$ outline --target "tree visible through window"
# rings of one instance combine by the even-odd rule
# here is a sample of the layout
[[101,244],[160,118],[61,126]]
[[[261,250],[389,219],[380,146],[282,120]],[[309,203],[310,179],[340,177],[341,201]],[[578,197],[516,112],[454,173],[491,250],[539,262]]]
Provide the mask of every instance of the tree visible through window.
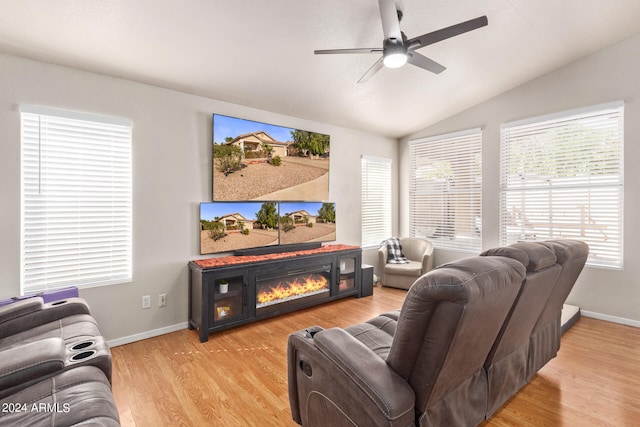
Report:
[[623,105],[615,104],[566,113],[560,116],[535,119],[504,125],[501,131],[502,146],[501,157],[501,242],[506,245],[519,240],[540,240],[554,238],[572,238],[585,241],[590,247],[589,264],[612,267],[622,267],[623,187]]

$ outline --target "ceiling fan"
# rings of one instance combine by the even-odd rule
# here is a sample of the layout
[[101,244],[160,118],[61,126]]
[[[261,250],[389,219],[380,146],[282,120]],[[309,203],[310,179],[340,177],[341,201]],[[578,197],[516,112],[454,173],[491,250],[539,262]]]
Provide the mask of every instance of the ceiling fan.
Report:
[[356,54],[383,53],[378,60],[358,81],[358,83],[366,82],[377,72],[385,66],[389,68],[397,68],[402,66],[407,62],[428,71],[438,74],[445,70],[444,66],[420,54],[415,50],[435,43],[482,27],[488,24],[487,16],[483,16],[409,39],[400,29],[400,23],[403,13],[400,9],[396,9],[395,0],[378,0],[384,36],[383,48],[361,48],[343,49],[315,50],[314,54]]

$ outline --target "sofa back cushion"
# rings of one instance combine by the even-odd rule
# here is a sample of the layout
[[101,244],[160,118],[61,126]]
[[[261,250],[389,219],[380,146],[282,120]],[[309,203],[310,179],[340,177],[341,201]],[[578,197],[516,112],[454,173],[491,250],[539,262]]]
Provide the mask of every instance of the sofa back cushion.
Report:
[[519,253],[525,253],[527,262],[524,264],[527,269],[525,280],[521,290],[493,348],[486,363],[488,365],[494,360],[499,360],[509,355],[524,345],[528,344],[529,338],[535,324],[540,316],[559,277],[562,267],[556,263],[556,256],[552,250],[536,242],[521,242],[506,247],[493,249],[483,252],[480,256],[493,255],[498,252],[512,257],[522,262],[523,257]]
[[589,248],[587,244],[581,241],[569,239],[560,239],[556,240],[549,240],[538,243],[551,250],[557,258],[557,262],[562,268],[556,284],[553,289],[537,322],[535,329],[542,328],[557,317],[563,306],[578,277],[585,266],[589,253]]
[[[436,405],[464,383],[480,378],[483,364],[517,294],[525,275],[525,267],[518,261],[503,257],[471,257],[444,265],[419,278],[410,289],[401,310],[387,362],[398,373],[407,380],[416,393],[416,410],[420,413],[425,412],[428,406]],[[460,408],[449,408],[451,413],[468,406],[464,399],[460,399]],[[476,384],[477,391],[486,394],[480,391],[487,384]],[[466,395],[473,395],[476,391],[470,390]],[[483,406],[485,400],[477,405]]]

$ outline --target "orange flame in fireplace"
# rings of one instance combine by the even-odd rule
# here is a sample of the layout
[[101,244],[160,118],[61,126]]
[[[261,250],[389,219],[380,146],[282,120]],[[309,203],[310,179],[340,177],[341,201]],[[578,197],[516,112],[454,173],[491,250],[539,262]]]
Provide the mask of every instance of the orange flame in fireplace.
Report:
[[288,282],[284,284],[280,283],[273,287],[267,290],[261,290],[257,295],[257,303],[264,304],[269,302],[301,295],[325,289],[329,286],[328,280],[323,275],[311,275],[302,280],[297,278],[291,282]]

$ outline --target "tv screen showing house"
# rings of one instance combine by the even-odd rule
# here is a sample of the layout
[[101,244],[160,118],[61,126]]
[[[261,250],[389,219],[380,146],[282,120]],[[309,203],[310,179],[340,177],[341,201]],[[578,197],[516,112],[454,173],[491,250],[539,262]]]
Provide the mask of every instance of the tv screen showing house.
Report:
[[329,192],[330,136],[323,134],[215,114],[213,114],[213,169],[212,173],[213,185],[213,201],[276,200],[282,201],[301,200],[328,200]]
[[276,202],[213,202],[200,204],[200,254],[207,254],[274,245],[278,245],[278,207]]
[[336,240],[336,222],[335,203],[327,202],[280,202],[279,241],[281,245],[311,242],[327,242]]

